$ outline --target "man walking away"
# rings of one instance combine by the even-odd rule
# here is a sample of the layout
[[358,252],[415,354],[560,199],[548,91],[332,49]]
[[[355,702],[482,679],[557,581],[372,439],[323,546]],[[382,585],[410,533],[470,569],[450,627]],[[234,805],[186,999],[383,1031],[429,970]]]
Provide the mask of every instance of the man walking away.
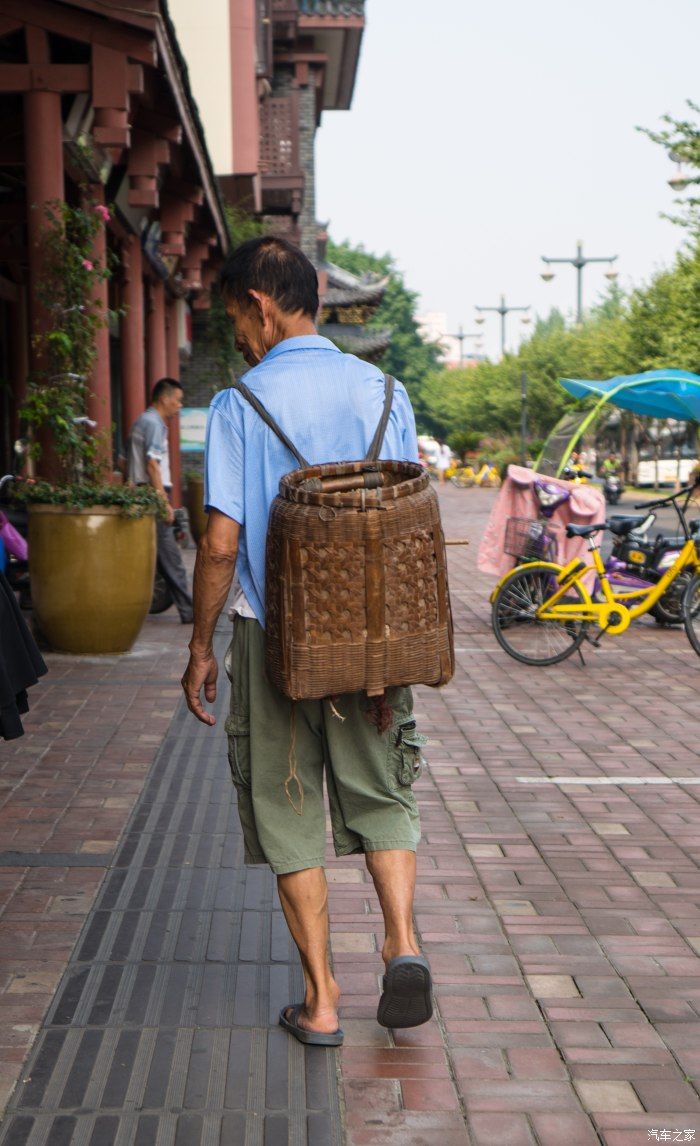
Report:
[[177,415],[182,406],[183,388],[177,380],[165,377],[159,380],[153,387],[151,405],[134,423],[129,438],[127,466],[128,480],[136,485],[149,484],[161,494],[168,507],[167,521],[157,519],[157,567],[170,589],[183,624],[191,624],[193,619],[192,599],[188,589],[187,578],[180,551],[173,532],[174,513],[170,501],[172,487],[168,447],[167,420]]
[[[363,853],[381,903],[386,935],[382,953],[387,972],[376,1018],[386,1027],[418,1026],[432,1015],[430,969],[419,950],[412,922],[420,820],[412,785],[422,767],[410,688],[386,689],[387,724],[371,724],[372,704],[365,693],[293,703],[267,681],[264,666],[265,597],[279,593],[279,586],[265,586],[265,544],[268,516],[282,475],[297,467],[294,457],[237,389],[228,387],[213,398],[207,430],[205,503],[209,522],[198,551],[194,587],[194,626],[189,663],[182,682],[189,708],[200,721],[212,726],[216,719],[202,705],[215,701],[218,669],[212,645],[216,621],[227,600],[236,569],[234,636],[227,657],[232,682],[228,753],[244,838],[246,864],[267,863],[276,875],[284,915],[301,957],[306,985],[305,997],[282,1008],[279,1023],[301,1043],[340,1046],[344,1037],[338,1023],[339,990],[328,961],[329,918],[325,863],[324,770],[336,855]],[[310,464],[365,457],[383,412],[385,381],[378,367],[344,353],[315,330],[319,285],[314,267],[298,248],[283,239],[265,235],[242,244],[229,258],[221,276],[226,311],[235,326],[237,347],[252,368],[244,382]],[[405,388],[398,382],[380,458],[418,461],[414,416]],[[285,783],[292,749],[304,799],[301,809],[289,798]]]

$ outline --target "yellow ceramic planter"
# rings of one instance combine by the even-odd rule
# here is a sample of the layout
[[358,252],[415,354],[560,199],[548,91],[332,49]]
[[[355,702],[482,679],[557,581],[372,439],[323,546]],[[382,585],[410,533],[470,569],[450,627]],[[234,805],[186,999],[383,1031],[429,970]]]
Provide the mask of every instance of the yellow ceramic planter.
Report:
[[203,478],[188,477],[187,482],[186,501],[191,531],[196,544],[206,532],[208,516],[203,507],[204,485]]
[[127,652],[134,643],[149,609],[153,590],[156,555],[156,533],[154,515],[137,518],[125,517],[117,507],[92,507],[88,509],[74,509],[67,506],[31,505],[29,520],[29,560],[33,608],[39,629],[55,650],[78,654],[112,654]]

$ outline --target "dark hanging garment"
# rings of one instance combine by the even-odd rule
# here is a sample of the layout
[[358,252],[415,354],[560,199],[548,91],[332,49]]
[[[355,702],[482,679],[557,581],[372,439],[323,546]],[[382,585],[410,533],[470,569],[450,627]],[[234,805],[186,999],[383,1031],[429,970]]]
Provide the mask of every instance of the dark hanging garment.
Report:
[[28,711],[27,689],[37,683],[38,678],[48,670],[18,606],[15,596],[4,574],[0,571],[0,737],[7,740],[17,738],[23,735],[21,716]]

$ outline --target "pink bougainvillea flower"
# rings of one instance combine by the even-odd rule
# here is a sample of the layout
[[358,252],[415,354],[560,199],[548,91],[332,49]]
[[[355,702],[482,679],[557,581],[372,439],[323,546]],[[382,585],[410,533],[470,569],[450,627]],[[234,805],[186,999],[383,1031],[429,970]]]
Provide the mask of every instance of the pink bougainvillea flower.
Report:
[[111,218],[109,211],[105,205],[101,204],[95,204],[95,210],[100,216],[105,223],[109,222]]
[[94,265],[91,261],[87,259],[83,259],[82,262],[83,267],[88,271],[94,270]]

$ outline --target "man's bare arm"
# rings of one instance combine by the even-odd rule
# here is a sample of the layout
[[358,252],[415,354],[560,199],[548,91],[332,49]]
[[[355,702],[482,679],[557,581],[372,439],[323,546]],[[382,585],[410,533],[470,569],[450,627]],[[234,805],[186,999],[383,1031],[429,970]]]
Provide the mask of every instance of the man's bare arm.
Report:
[[208,516],[207,531],[200,541],[195,566],[193,591],[194,625],[190,648],[190,660],[182,681],[188,706],[198,719],[209,725],[215,724],[215,718],[203,708],[200,694],[203,686],[206,702],[215,702],[218,667],[213,654],[213,636],[217,620],[226,602],[234,574],[240,529],[239,524],[218,511],[211,508]]
[[146,468],[150,483],[153,487],[161,496],[167,508],[168,515],[167,519],[170,524],[174,519],[174,514],[169,502],[166,490],[163,485],[159,460],[151,457],[146,457]]

